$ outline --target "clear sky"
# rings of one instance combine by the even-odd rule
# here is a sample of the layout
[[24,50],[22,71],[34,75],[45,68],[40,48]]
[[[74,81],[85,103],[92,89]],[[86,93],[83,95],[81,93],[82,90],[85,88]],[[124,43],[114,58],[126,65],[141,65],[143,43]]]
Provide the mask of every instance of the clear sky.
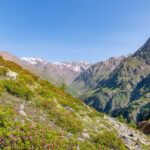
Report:
[[0,50],[5,50],[18,56],[33,57],[40,57],[50,61],[77,60],[85,60],[95,62],[106,59],[112,56],[116,56],[125,55],[133,52],[141,46],[150,35],[150,0],[0,0]]

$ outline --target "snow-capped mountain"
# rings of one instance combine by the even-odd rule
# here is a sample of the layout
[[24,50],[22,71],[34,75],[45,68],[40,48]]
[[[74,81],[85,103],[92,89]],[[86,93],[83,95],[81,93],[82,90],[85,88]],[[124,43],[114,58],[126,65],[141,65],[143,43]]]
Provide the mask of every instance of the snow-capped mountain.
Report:
[[55,84],[59,85],[63,83],[69,84],[73,82],[73,81],[81,72],[86,70],[87,69],[91,66],[91,64],[85,61],[81,61],[75,62],[77,61],[69,62],[65,62],[67,61],[61,62],[50,62],[43,60],[45,59],[30,57],[25,57],[19,58],[5,51],[0,51],[0,56],[1,56],[7,60],[13,61],[14,62],[20,65],[24,68],[29,70],[34,73],[37,74],[43,79],[49,80]]
[[68,67],[67,68],[72,70],[73,71],[77,72],[81,72],[89,68],[91,64],[85,61],[80,61],[78,62],[74,61],[72,62],[52,62],[53,65],[59,67],[63,69],[64,67]]
[[45,61],[40,58],[30,58],[22,57],[21,60],[24,61],[25,61],[33,65],[38,64],[40,62],[41,63]]
[[50,64],[58,68],[59,67],[61,69],[67,68],[73,71],[77,72],[81,72],[87,69],[88,69],[88,68],[91,64],[85,61],[81,61],[77,62],[78,61],[69,62],[63,61],[65,62],[48,62],[40,58],[32,58],[22,57],[21,60],[25,62],[29,63],[33,65],[40,65],[38,64],[45,65]]
[[68,61],[60,62],[49,62],[44,60],[40,58],[31,58],[24,57],[20,58],[21,61],[31,65],[36,71],[36,74],[38,71],[38,73],[41,77],[51,81],[52,83],[52,81],[57,84],[63,83],[70,84],[79,74],[87,69],[91,66],[91,64],[85,61],[78,61],[66,62]]

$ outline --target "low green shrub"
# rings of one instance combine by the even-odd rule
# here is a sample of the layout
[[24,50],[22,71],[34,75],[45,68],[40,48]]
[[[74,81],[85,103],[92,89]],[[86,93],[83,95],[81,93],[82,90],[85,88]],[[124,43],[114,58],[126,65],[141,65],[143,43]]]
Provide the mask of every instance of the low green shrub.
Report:
[[12,149],[17,150],[36,149],[51,149],[56,150],[77,149],[78,145],[81,149],[88,150],[97,150],[95,146],[89,142],[81,142],[72,138],[70,139],[65,138],[65,133],[59,132],[54,130],[49,127],[42,124],[25,121],[23,124],[16,120],[15,119],[17,116],[16,112],[10,107],[1,105],[0,108],[0,149],[8,149],[6,150]]
[[62,134],[54,131],[48,127],[43,126],[39,124],[37,125],[33,125],[33,123],[29,122],[26,121],[24,124],[19,123],[21,122],[14,121],[16,115],[14,111],[9,107],[0,106],[0,149],[44,149],[57,149],[62,148],[60,149],[65,149],[66,145],[66,142],[64,138],[63,140]]
[[[98,117],[102,117],[103,119],[104,115],[104,114],[100,112],[97,112],[97,111],[93,109],[93,111],[88,113],[87,115],[91,118]],[[92,108],[91,107],[91,109],[92,109]]]
[[127,120],[125,119],[124,118],[121,114],[118,118],[117,116],[117,120],[122,123],[127,123]]
[[99,149],[106,150],[108,147],[108,149],[123,150],[127,150],[126,146],[124,144],[120,138],[116,136],[116,134],[112,131],[104,131],[104,132],[97,134],[92,137],[92,142],[96,143],[96,144]]
[[132,121],[131,121],[127,123],[129,124],[128,125],[132,128],[136,129],[137,127],[136,123]]
[[132,121],[128,121],[124,118],[123,118],[122,114],[121,116],[117,117],[117,120],[122,123],[124,123],[131,127],[132,128],[136,129],[137,127],[136,123]]
[[60,106],[61,107],[57,107],[57,105],[54,100],[47,100],[43,101],[42,105],[44,108],[45,111],[46,109],[49,115],[50,120],[54,122],[65,130],[69,132],[76,133],[81,132],[83,130],[83,126],[82,123],[74,113],[75,112],[71,112]]
[[33,95],[33,92],[24,84],[20,82],[8,80],[5,80],[3,83],[5,90],[9,93],[15,96],[23,98],[26,100],[30,100]]
[[8,68],[0,66],[0,76],[5,76],[8,70]]
[[52,98],[53,96],[53,95],[49,89],[43,88],[45,89],[41,88],[39,89],[37,89],[38,95],[39,95],[45,98]]

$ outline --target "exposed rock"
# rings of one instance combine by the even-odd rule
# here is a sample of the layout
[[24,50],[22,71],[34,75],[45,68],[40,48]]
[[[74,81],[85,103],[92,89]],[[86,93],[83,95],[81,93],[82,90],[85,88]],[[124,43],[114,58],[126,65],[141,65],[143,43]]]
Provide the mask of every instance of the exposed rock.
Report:
[[11,79],[16,80],[18,75],[16,72],[9,70],[6,74],[7,77]]
[[142,150],[143,149],[140,145],[136,144],[135,147],[136,150]]
[[28,115],[23,111],[19,111],[19,114],[26,117]]
[[44,122],[47,120],[42,116],[40,116],[39,119]]
[[80,136],[78,139],[80,141],[84,141],[84,138],[83,140]]
[[74,109],[68,106],[65,107],[65,108],[70,111],[73,112],[74,110]]
[[82,138],[85,139],[90,139],[90,137],[89,133],[85,132],[82,133]]
[[138,125],[138,128],[146,134],[150,134],[150,122],[146,121],[142,121],[144,122],[140,122]]
[[69,139],[74,135],[72,133],[68,133],[67,136],[68,140]]
[[20,106],[20,110],[24,110],[25,106],[24,105],[26,104],[21,104]]
[[141,143],[145,145],[150,145],[150,141],[147,140],[146,136],[145,136],[139,132],[131,128],[124,124],[119,122],[113,118],[112,118],[105,116],[105,119],[109,121],[118,132],[119,136],[124,142],[127,147],[131,150],[142,150],[140,142]]
[[21,123],[24,124],[25,122],[25,120],[21,120]]
[[77,147],[77,150],[80,150],[79,144]]
[[19,114],[26,117],[27,115],[24,110],[25,106],[24,105],[26,104],[21,104],[19,108]]

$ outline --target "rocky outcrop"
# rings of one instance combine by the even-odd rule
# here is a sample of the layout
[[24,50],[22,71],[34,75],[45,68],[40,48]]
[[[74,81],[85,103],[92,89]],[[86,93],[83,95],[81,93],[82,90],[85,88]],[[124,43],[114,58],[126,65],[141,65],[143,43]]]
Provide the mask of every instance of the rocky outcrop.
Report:
[[125,124],[118,122],[116,119],[108,117],[109,116],[105,116],[105,118],[108,122],[112,124],[114,128],[118,131],[119,135],[119,136],[124,142],[129,149],[130,150],[141,150],[143,149],[141,145],[141,143],[145,145],[150,145],[150,141],[148,140],[147,140],[146,136],[141,133],[140,132],[129,127]]
[[150,64],[150,37],[143,46],[135,53],[134,53],[133,57],[139,57],[137,58],[141,59],[145,60],[147,64]]
[[7,77],[13,80],[16,80],[18,75],[16,72],[10,70],[6,73],[6,77]]
[[138,128],[143,132],[146,134],[150,134],[150,122],[148,121],[145,121],[138,123]]
[[19,114],[26,117],[27,115],[24,110],[25,108],[25,104],[21,104],[19,108]]

